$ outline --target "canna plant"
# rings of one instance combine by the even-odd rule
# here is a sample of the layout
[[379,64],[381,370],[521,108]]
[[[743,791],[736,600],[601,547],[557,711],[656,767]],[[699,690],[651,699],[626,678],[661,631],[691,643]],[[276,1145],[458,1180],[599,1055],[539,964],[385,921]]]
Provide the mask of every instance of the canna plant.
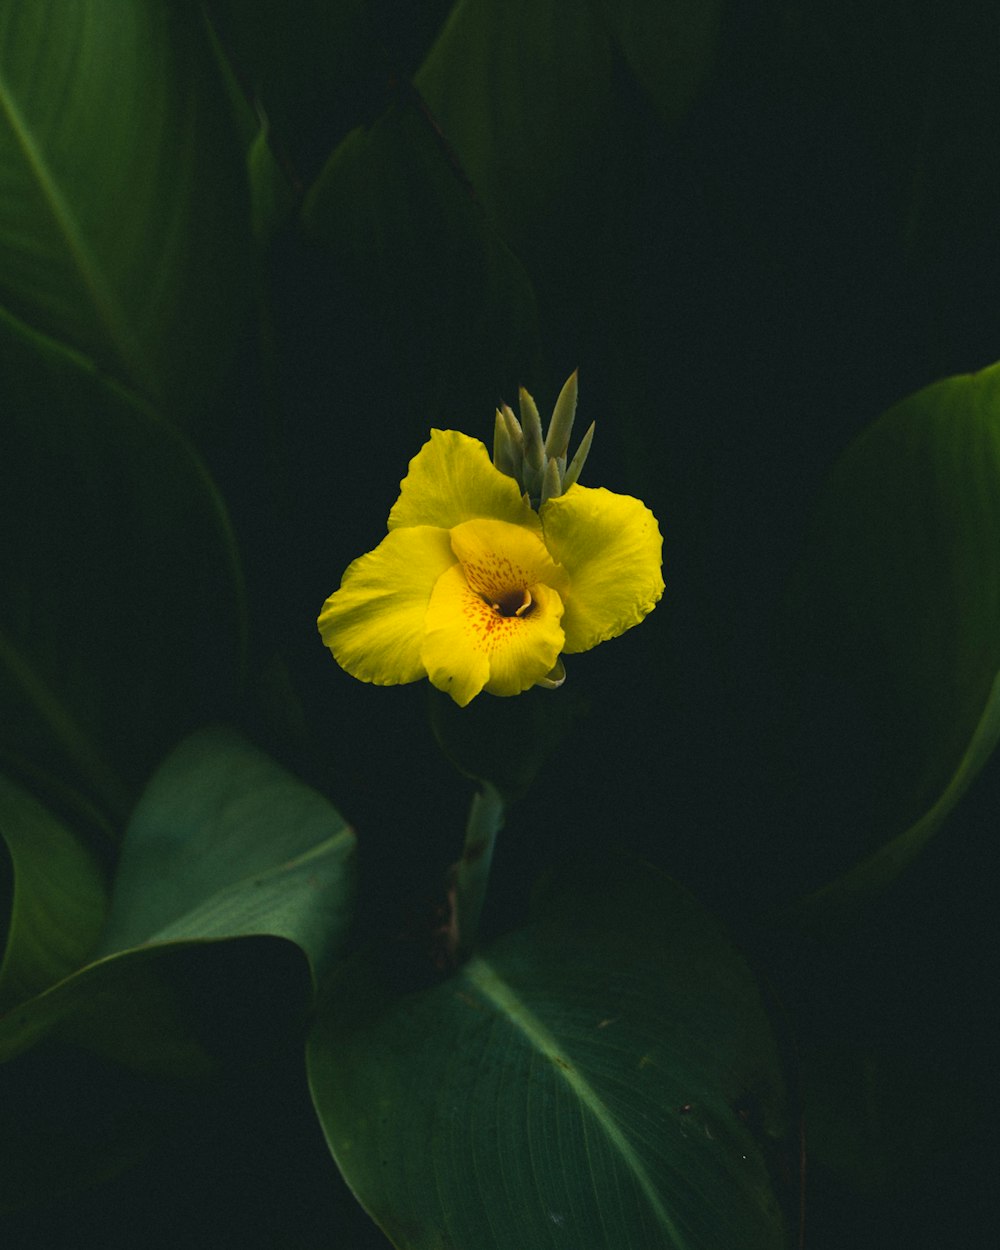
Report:
[[[437,1250],[773,1250],[977,1244],[964,1216],[982,1207],[989,1042],[981,1004],[991,942],[996,742],[1000,736],[1000,375],[997,357],[993,10],[928,22],[915,0],[888,11],[637,3],[242,4],[224,0],[33,0],[0,5],[0,1235],[4,1248],[155,1245]],[[574,445],[579,361],[599,424]]]

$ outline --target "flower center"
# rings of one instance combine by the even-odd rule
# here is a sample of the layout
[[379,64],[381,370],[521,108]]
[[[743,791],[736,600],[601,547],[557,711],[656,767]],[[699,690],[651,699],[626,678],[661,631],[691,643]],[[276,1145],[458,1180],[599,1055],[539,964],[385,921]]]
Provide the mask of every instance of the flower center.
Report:
[[521,622],[535,624],[548,613],[549,590],[559,594],[567,580],[551,559],[540,535],[527,527],[487,518],[476,518],[453,527],[450,539],[458,570],[467,592],[463,599],[465,616],[476,621],[476,629],[484,639],[511,639],[522,636]]
[[503,617],[523,617],[529,614],[533,606],[533,601],[529,588],[515,588],[501,594],[495,602],[487,595],[482,596],[485,602],[489,603],[491,607]]
[[472,591],[501,618],[523,618],[531,612],[534,601],[529,587],[533,581],[528,568],[502,550],[480,549],[461,562],[467,583]]

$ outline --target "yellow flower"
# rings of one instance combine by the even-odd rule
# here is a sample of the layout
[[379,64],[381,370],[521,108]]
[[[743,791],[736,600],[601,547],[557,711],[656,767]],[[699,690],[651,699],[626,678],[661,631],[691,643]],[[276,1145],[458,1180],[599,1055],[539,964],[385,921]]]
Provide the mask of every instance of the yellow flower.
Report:
[[661,537],[655,516],[636,498],[574,484],[534,509],[514,478],[493,465],[483,443],[456,431],[435,429],[410,465],[388,520],[388,533],[376,549],[355,560],[346,570],[340,587],[325,603],[318,621],[321,636],[341,666],[356,678],[385,686],[426,678],[464,707],[481,691],[509,697],[537,685],[561,684],[561,654],[586,651],[638,624],[662,596]]

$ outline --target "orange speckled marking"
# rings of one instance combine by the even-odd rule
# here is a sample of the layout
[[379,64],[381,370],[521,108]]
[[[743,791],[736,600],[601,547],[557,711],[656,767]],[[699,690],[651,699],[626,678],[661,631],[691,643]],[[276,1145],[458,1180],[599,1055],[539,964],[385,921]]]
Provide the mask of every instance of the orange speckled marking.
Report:
[[491,587],[486,597],[477,589],[474,581],[466,570],[468,589],[463,596],[462,611],[475,637],[477,646],[488,654],[509,640],[513,632],[524,627],[535,605],[528,587],[518,586],[511,588]]
[[508,556],[495,552],[487,552],[482,557],[463,563],[463,569],[469,586],[490,605],[507,616],[522,614],[532,604],[528,587],[531,579],[527,569],[513,563]]
[[469,591],[463,598],[463,612],[479,641],[480,648],[490,653],[509,636],[531,612],[534,602],[528,584],[529,572],[501,553],[489,552],[462,565]]

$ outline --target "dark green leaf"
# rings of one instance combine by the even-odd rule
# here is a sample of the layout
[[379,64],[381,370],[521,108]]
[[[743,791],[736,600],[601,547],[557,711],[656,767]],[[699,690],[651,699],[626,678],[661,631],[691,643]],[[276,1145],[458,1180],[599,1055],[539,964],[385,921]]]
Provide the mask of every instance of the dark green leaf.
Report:
[[492,229],[446,145],[418,106],[412,102],[391,109],[371,127],[354,130],[334,152],[305,202],[303,216],[306,231],[331,260],[342,299],[358,305],[345,310],[353,322],[361,315],[371,320],[370,343],[387,342],[394,376],[407,378],[407,391],[419,393],[428,378],[435,389],[454,385],[454,374],[465,375],[474,361],[476,376],[516,374],[535,354],[537,327],[533,289],[520,263]]
[[269,144],[267,127],[262,126],[249,147],[247,160],[252,204],[252,226],[256,238],[266,245],[289,219],[296,209],[296,192],[287,174],[280,166]]
[[[150,1137],[150,1122],[222,1067],[256,1059],[301,1028],[313,999],[313,982],[340,950],[353,912],[354,836],[330,804],[234,733],[221,728],[193,734],[168,757],[140,800],[126,836],[102,957],[0,1018],[0,1130],[5,1141],[19,1141],[19,1166],[0,1175],[0,1206],[17,1206],[33,1195],[114,1171]],[[54,1148],[46,1136],[57,1131],[85,1149]],[[102,1090],[100,1115],[91,1104],[93,1090]]]
[[104,954],[151,942],[272,934],[292,939],[307,953],[314,972],[320,976],[340,950],[352,916],[355,836],[329,802],[232,731],[221,727],[198,732],[179,744],[152,778],[134,812],[123,846],[109,921],[101,944]]
[[[52,1034],[136,1067],[168,1071],[176,1061],[183,1069],[199,1051],[179,1000],[199,998],[198,983],[211,984],[211,977],[174,977],[174,965],[191,968],[203,952],[207,966],[239,963],[241,944],[232,944],[233,954],[217,948],[221,939],[259,935],[302,950],[313,974],[322,972],[339,950],[350,922],[353,899],[354,835],[328,802],[228,729],[203,730],[181,743],[154,776],[137,807],[126,836],[100,959],[0,1020],[0,1058],[10,1058]],[[301,992],[298,975],[290,982]]]
[[887,1052],[870,1043],[864,1047],[839,1041],[803,1055],[801,1076],[804,1100],[809,1109],[808,1132],[811,1160],[849,1180],[852,1188],[863,1193],[903,1191],[908,1180],[930,1159],[944,1162],[949,1150],[977,1125],[984,1111],[979,1083],[966,1080],[962,1063],[943,1066],[927,1056],[917,1062],[898,1046]]
[[929,840],[938,832],[1000,741],[1000,675],[994,681],[982,716],[974,731],[967,750],[950,781],[935,803],[911,826],[883,845],[841,877],[812,893],[782,913],[782,920],[805,924],[811,928],[851,924],[856,921],[858,908],[876,899],[919,854]]
[[324,0],[290,0],[280,6],[244,4],[230,0],[212,0],[209,10],[223,48],[266,119],[268,139],[289,179],[300,188],[309,185],[329,154],[346,133],[382,105],[391,69],[375,30],[371,4],[364,0],[347,0],[333,5]]
[[0,725],[0,750],[32,767],[72,776],[109,811],[122,816],[129,802],[129,784],[144,776],[172,740],[230,703],[237,687],[244,640],[242,579],[227,515],[203,464],[175,429],[98,373],[83,358],[62,349],[0,314],[0,525],[5,537],[0,553],[0,698],[6,711]]
[[398,1247],[466,1250],[646,1246],[710,1249],[787,1246],[787,1229],[768,1172],[787,1129],[777,1052],[753,977],[712,919],[675,884],[639,862],[603,859],[543,893],[527,926],[500,939],[443,982],[427,990],[394,994],[378,961],[358,959],[332,984],[308,1047],[313,1097],[334,1156],[361,1201]]
[[293,943],[258,937],[234,943],[190,940],[155,944],[102,958],[0,1017],[0,1066],[40,1048],[71,1047],[157,1079],[200,1080],[216,1071],[220,1064],[249,1056],[273,1043],[274,1038],[301,1024],[311,996],[308,966]]
[[613,43],[591,6],[566,4],[551,0],[540,3],[471,0],[457,5],[414,80],[479,195],[506,236],[520,245],[569,191],[584,192],[584,172],[594,172],[595,136],[604,134],[605,114],[613,102]]
[[136,1158],[180,1105],[188,1103],[220,1069],[253,1062],[301,1028],[312,998],[308,966],[292,942],[246,937],[238,942],[178,942],[148,947],[99,961],[0,1018],[0,1135],[6,1155],[17,1159],[0,1169],[0,1209],[9,1208],[115,1172]]
[[[854,787],[867,783],[872,789],[872,825],[884,834],[915,826],[880,863],[890,876],[942,820],[989,755],[996,741],[996,710],[989,702],[1000,664],[1000,365],[936,383],[891,408],[855,443],[835,469],[822,495],[792,597],[806,694],[817,716],[830,718],[822,742],[850,748]],[[840,701],[850,709],[842,721],[832,710]]]
[[548,758],[566,737],[582,710],[581,697],[565,687],[558,691],[532,690],[515,699],[476,700],[466,708],[459,708],[450,697],[431,687],[428,692],[429,719],[436,739],[442,750],[460,772],[477,781],[487,781],[497,788],[506,803],[513,802],[526,794]]
[[605,0],[599,5],[631,70],[667,125],[676,124],[686,111],[707,76],[712,64],[722,8],[720,0]]
[[64,824],[22,789],[0,775],[0,833],[10,856],[13,875],[13,889],[5,952],[0,967],[0,1012],[40,991],[76,970],[93,951],[106,916],[107,892],[103,874],[92,854]]
[[30,5],[4,5],[0,14],[0,292],[8,308],[43,332],[91,355],[99,364],[155,402],[185,407],[198,405],[231,350],[234,332],[245,311],[248,273],[249,215],[242,155],[197,5],[140,0],[119,7],[99,0],[38,0]]

